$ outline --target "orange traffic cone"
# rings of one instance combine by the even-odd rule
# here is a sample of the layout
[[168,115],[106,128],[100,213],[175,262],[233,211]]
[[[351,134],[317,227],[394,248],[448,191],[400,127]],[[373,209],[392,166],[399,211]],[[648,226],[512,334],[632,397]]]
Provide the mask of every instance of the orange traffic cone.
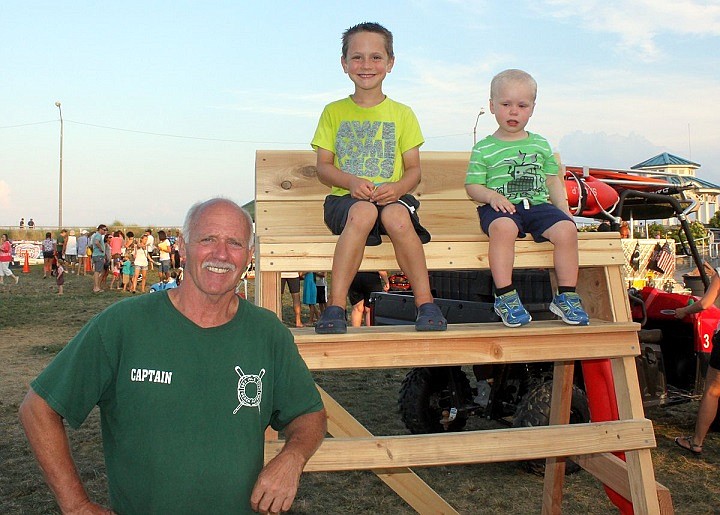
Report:
[[91,262],[92,258],[88,256],[86,256],[85,261],[85,272],[92,272],[92,264]]
[[24,265],[22,271],[24,273],[30,273],[29,260],[29,255],[26,251],[25,256]]

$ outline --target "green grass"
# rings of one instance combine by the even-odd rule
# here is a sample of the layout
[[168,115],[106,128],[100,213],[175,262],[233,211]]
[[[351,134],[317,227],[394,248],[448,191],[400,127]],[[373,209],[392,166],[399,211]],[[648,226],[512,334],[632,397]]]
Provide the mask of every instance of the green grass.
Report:
[[[0,286],[0,513],[59,513],[30,452],[17,419],[17,410],[30,381],[89,319],[107,306],[130,295],[114,292],[92,295],[92,277],[67,276],[64,297],[57,296],[54,279],[43,280],[41,267],[32,267],[31,274],[21,274],[20,284]],[[717,513],[720,502],[720,484],[717,480],[720,462],[720,437],[712,433],[705,442],[703,458],[697,459],[678,451],[673,444],[673,437],[691,432],[697,407],[697,402],[667,408],[650,410],[649,415],[654,421],[658,448],[652,452],[657,479],[671,490],[677,514]],[[514,462],[419,469],[415,471],[461,513],[539,513],[543,478],[523,472]],[[292,513],[306,514],[409,514],[413,511],[371,472],[305,473]],[[397,412],[397,394],[406,369],[392,370],[352,370],[315,373],[316,381],[375,435],[407,434]],[[92,499],[106,504],[107,494],[98,413],[95,409],[80,430],[70,432],[70,441],[79,471]],[[602,514],[614,512],[599,484],[586,472],[566,478],[563,513]],[[473,417],[468,423],[468,429],[498,428],[496,423]],[[288,326],[294,323],[289,294],[284,295],[283,319]],[[309,317],[303,306],[303,321]]]

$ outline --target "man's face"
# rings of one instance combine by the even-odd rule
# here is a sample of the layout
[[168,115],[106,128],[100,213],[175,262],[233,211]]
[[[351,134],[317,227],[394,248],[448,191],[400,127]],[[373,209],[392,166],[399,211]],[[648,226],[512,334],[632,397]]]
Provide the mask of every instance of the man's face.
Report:
[[191,241],[185,241],[184,236],[180,238],[180,252],[186,256],[185,274],[190,283],[204,294],[213,296],[233,293],[252,256],[252,249],[248,244],[250,233],[244,218],[231,203],[219,202],[204,209],[195,221],[190,233]]

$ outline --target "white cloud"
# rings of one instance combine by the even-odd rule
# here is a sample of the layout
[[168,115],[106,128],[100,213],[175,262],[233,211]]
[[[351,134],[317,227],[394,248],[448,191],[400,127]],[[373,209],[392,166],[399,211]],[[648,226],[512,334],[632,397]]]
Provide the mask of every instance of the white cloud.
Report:
[[716,2],[660,0],[591,0],[580,2],[572,0],[547,0],[536,7],[538,13],[578,24],[592,31],[616,34],[619,38],[618,49],[632,52],[647,60],[657,60],[661,53],[656,44],[657,36],[663,34],[720,36],[720,5]]

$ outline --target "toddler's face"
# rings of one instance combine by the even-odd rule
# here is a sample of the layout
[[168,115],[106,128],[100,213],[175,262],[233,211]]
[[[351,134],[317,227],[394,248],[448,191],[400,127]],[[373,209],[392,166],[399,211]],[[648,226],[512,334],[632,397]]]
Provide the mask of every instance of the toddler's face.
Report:
[[506,139],[521,139],[526,137],[525,127],[533,113],[535,104],[534,97],[534,88],[529,84],[523,81],[507,81],[498,88],[496,97],[490,99],[490,110],[495,116],[499,127],[498,132],[499,136]]

